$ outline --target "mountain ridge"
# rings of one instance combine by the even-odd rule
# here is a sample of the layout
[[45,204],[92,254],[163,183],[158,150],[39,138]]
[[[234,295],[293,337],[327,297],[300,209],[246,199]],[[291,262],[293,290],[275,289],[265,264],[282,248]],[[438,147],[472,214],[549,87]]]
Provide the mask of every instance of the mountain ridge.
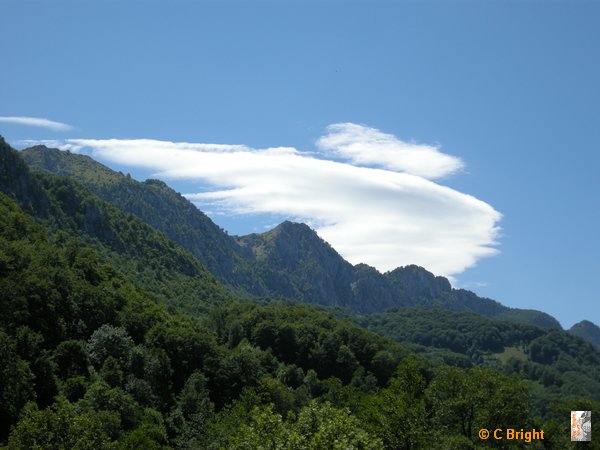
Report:
[[479,314],[552,328],[562,328],[554,317],[539,311],[509,308],[496,301],[478,296],[470,291],[452,288],[448,280],[434,275],[423,268],[412,265],[398,268],[383,274],[365,264],[351,265],[305,224],[300,225],[288,221],[265,233],[242,236],[229,236],[189,201],[162,182],[148,180],[141,182],[114,171],[87,156],[37,146],[20,151],[21,156],[32,169],[75,177],[97,195],[155,227],[193,254],[223,283],[236,293],[257,297],[287,297],[310,303],[348,308],[360,314],[365,314],[402,306],[442,308],[457,311],[471,311]]

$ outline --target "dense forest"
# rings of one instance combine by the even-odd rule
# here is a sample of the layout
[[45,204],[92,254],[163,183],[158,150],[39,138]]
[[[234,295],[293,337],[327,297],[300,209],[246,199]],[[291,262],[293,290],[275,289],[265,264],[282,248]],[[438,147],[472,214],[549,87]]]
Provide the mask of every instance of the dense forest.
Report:
[[[32,172],[15,151],[0,143],[0,306],[0,445],[13,449],[220,449],[419,449],[534,448],[546,449],[599,448],[598,440],[574,446],[569,440],[568,421],[570,409],[599,411],[600,353],[592,345],[561,330],[483,317],[472,313],[400,308],[373,315],[357,315],[349,309],[330,309],[283,299],[239,297],[220,283],[192,254],[138,217],[101,198],[73,178]],[[482,428],[544,429],[545,440],[530,443],[504,440],[481,442],[477,432]]]
[[464,367],[482,365],[495,368],[507,374],[517,373],[534,382],[531,386],[536,394],[533,398],[536,412],[545,416],[552,413],[547,406],[571,395],[600,400],[600,354],[591,344],[563,331],[492,319],[469,313],[459,313],[437,310],[407,308],[392,310],[385,313],[353,318],[356,323],[405,344],[413,351],[431,360]]

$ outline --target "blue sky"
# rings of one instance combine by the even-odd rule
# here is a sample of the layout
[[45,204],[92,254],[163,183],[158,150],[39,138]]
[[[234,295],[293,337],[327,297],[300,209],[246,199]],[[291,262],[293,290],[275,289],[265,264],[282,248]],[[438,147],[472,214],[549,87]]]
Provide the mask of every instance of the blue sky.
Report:
[[[539,309],[556,316],[566,328],[585,318],[600,323],[597,280],[600,276],[599,253],[600,81],[600,2],[481,1],[373,2],[283,2],[21,1],[1,1],[0,55],[0,117],[35,117],[68,124],[72,129],[42,124],[29,125],[0,120],[0,133],[13,145],[26,140],[87,139],[87,149],[109,165],[141,178],[161,172],[172,186],[185,193],[213,192],[204,202],[217,222],[233,234],[257,231],[284,218],[307,218],[348,252],[365,247],[349,259],[368,255],[369,232],[346,213],[349,208],[378,226],[378,233],[394,236],[395,242],[378,242],[374,262],[404,253],[453,275],[454,283],[514,307]],[[298,209],[266,202],[264,196],[275,184],[265,184],[260,191],[248,193],[258,182],[228,165],[219,167],[219,153],[239,151],[262,181],[273,160],[288,164],[292,173],[311,173],[306,182],[332,195],[323,199],[345,207],[345,228],[331,228],[331,219],[295,191],[291,198]],[[165,152],[163,141],[226,145],[207,154],[215,171],[182,175],[180,168],[153,162],[138,140],[134,149],[122,147],[139,139]],[[414,168],[409,161],[400,168],[376,146],[382,143],[410,160],[412,150],[430,152],[433,158]],[[412,234],[395,234],[404,223],[431,234],[431,242],[404,250]],[[407,196],[381,203],[393,191],[373,187],[373,177],[405,190]],[[436,175],[422,171],[450,158],[461,163]],[[439,238],[445,253],[416,256],[415,247],[431,251]],[[327,189],[319,184],[321,169],[336,174]],[[355,199],[370,194],[374,201],[346,204],[349,191]],[[236,186],[246,197],[222,197],[230,186]],[[484,249],[496,248],[496,255],[483,257]],[[108,138],[121,146],[106,150]],[[157,158],[168,158],[170,153],[158,153]],[[482,203],[471,204],[468,195]],[[253,214],[233,214],[245,209]]]

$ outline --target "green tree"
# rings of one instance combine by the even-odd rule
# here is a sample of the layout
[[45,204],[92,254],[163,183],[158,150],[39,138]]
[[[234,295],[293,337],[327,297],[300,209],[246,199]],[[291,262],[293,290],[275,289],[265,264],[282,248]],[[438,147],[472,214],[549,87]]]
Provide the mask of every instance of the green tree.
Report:
[[426,391],[427,399],[431,405],[433,413],[432,422],[434,428],[444,435],[452,435],[459,434],[469,439],[473,442],[479,442],[477,431],[481,428],[491,429],[500,428],[513,428],[518,429],[525,428],[532,423],[529,410],[530,395],[524,383],[514,375],[510,377],[486,368],[474,368],[466,370],[453,367],[443,366],[436,371],[434,379]]
[[270,377],[266,377],[261,380],[257,390],[264,404],[273,404],[276,411],[283,416],[286,417],[288,412],[294,408],[296,400],[293,390],[280,381]]
[[177,316],[171,320],[158,323],[146,334],[146,345],[162,349],[168,357],[172,370],[171,381],[174,391],[178,392],[193,372],[204,368],[205,359],[216,352],[216,343],[213,335],[204,330],[195,323],[180,316]]
[[14,341],[0,328],[0,440],[3,440],[7,435],[10,426],[16,422],[20,411],[28,400],[33,400],[35,397],[33,386],[33,381],[34,377],[27,363],[17,355]]
[[273,411],[273,406],[270,405],[262,409],[258,407],[254,407],[250,423],[242,425],[238,431],[229,438],[228,447],[231,450],[278,450],[288,448],[289,436],[290,432],[283,422],[282,417]]
[[58,370],[58,374],[61,379],[65,379],[76,376],[88,376],[88,368],[89,360],[84,342],[76,340],[67,340],[61,342],[54,351],[53,358]]
[[125,329],[108,324],[104,324],[93,333],[88,341],[87,348],[90,360],[96,368],[100,368],[107,358],[111,356],[122,365],[126,364],[129,358],[130,351],[133,347],[133,341],[127,333]]
[[25,408],[24,415],[10,435],[8,445],[9,449],[32,449],[36,450],[63,449],[85,450],[102,449],[117,449],[115,439],[118,435],[119,419],[116,415],[106,412],[87,412],[78,414],[72,404],[60,396],[51,407],[39,411],[36,406],[32,404]]
[[350,410],[335,408],[328,403],[320,404],[312,400],[299,414],[297,420],[291,427],[288,448],[300,450],[327,450],[357,449],[364,450],[379,449],[383,448],[381,441],[364,430],[356,417],[350,414]]
[[[166,428],[163,422],[162,416],[157,411],[147,408],[144,411],[139,425],[133,430],[126,433],[119,443],[119,450],[153,450],[168,449],[168,440]],[[191,442],[184,447],[189,448],[193,446]]]
[[95,411],[108,411],[117,414],[123,427],[128,430],[132,429],[139,423],[142,412],[140,405],[128,394],[119,387],[112,388],[104,381],[97,381],[89,387],[84,397],[78,404],[83,410],[91,413]]
[[376,424],[374,429],[378,431],[382,437],[386,448],[409,450],[426,447],[427,442],[431,442],[432,438],[428,423],[425,401],[426,375],[423,361],[412,358],[407,358],[401,363],[390,383],[389,388],[382,390],[380,394],[372,398],[369,409],[366,413],[370,423]]
[[206,424],[213,414],[214,408],[214,404],[210,401],[206,378],[202,372],[196,371],[189,377],[184,386],[177,399],[176,406],[169,417],[169,423],[176,437],[174,441],[177,448],[184,448],[187,446],[194,447],[204,435],[206,431]]
[[313,400],[300,411],[297,420],[283,421],[282,416],[273,410],[273,405],[269,405],[261,409],[255,406],[250,423],[241,426],[237,433],[230,437],[228,448],[238,450],[273,450],[277,449],[304,450],[332,450],[353,449],[362,450],[381,449],[382,445],[379,439],[371,435],[362,428],[358,419],[350,414],[349,410],[335,408],[328,403],[319,404]]

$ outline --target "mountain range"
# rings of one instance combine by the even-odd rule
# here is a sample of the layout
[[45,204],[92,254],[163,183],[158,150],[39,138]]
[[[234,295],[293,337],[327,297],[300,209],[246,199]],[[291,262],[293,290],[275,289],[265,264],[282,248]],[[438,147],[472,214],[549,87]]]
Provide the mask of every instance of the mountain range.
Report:
[[127,175],[112,170],[88,156],[39,146],[21,150],[20,155],[31,169],[57,175],[72,177],[100,198],[137,217],[161,232],[197,258],[209,271],[235,294],[253,297],[277,297],[290,298],[308,303],[347,308],[356,313],[367,314],[397,307],[422,307],[474,312],[485,316],[532,324],[549,328],[560,328],[558,321],[548,314],[533,310],[509,308],[493,300],[480,297],[468,290],[454,289],[446,278],[434,275],[423,268],[413,265],[398,268],[383,274],[365,264],[352,265],[346,261],[327,243],[306,225],[286,221],[268,232],[243,236],[230,236],[188,200],[159,180],[137,181]]

